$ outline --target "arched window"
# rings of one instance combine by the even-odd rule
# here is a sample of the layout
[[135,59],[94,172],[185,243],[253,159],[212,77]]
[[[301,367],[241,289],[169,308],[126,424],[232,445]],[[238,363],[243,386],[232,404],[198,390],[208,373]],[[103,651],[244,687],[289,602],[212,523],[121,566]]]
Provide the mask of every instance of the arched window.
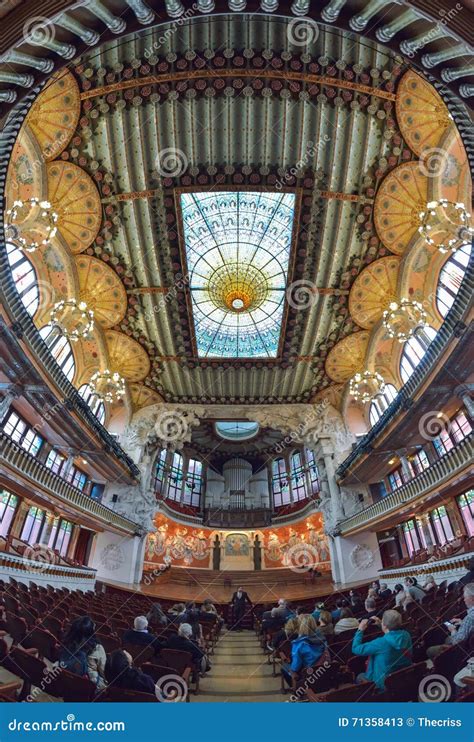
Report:
[[274,505],[276,508],[291,502],[289,485],[287,477],[286,464],[284,458],[278,458],[272,462],[272,488]]
[[203,469],[201,461],[189,458],[186,478],[184,482],[184,489],[183,502],[188,505],[199,507],[203,484],[203,480],[202,471]]
[[305,453],[308,466],[308,473],[311,491],[311,495],[317,495],[320,491],[320,482],[319,471],[316,462],[315,456],[313,451],[309,449],[305,449]]
[[404,346],[400,362],[400,371],[401,377],[404,383],[409,379],[424,356],[430,344],[435,337],[437,333],[431,326],[427,326],[416,331],[415,335],[408,340]]
[[386,383],[383,394],[378,395],[372,402],[370,407],[369,416],[371,426],[373,426],[380,418],[390,404],[395,398],[397,394],[397,389],[392,383]]
[[39,291],[36,271],[28,258],[23,251],[10,242],[6,243],[8,259],[14,282],[21,300],[28,313],[33,317],[39,307]]
[[183,456],[176,451],[173,455],[172,463],[169,471],[168,480],[168,487],[167,498],[180,502],[181,498],[183,478]]
[[295,502],[303,500],[307,497],[305,470],[303,462],[302,453],[298,451],[293,453],[291,457],[291,480],[293,496],[293,501]]
[[75,371],[75,365],[73,353],[71,345],[68,340],[57,327],[47,324],[38,331],[59,366],[69,381],[72,381]]
[[155,476],[154,481],[155,491],[157,494],[164,495],[164,485],[165,481],[166,469],[167,449],[163,449],[160,454],[156,461],[155,468]]
[[101,399],[97,396],[91,386],[87,383],[84,383],[77,391],[89,407],[100,423],[103,423],[105,419],[105,406]]
[[446,262],[441,270],[436,291],[437,307],[441,315],[445,317],[453,304],[460,287],[470,259],[471,251],[471,244],[466,244],[456,251]]

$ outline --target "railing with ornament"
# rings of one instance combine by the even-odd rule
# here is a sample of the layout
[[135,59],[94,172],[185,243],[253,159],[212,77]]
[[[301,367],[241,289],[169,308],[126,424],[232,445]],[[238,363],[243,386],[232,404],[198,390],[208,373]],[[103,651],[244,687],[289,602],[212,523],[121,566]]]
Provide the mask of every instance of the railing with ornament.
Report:
[[365,509],[341,522],[339,526],[340,535],[346,535],[356,529],[371,526],[373,522],[394,512],[401,506],[411,502],[437,488],[453,475],[462,471],[472,464],[474,452],[474,435],[472,431],[466,438],[422,472],[408,482]]
[[133,534],[137,532],[139,526],[132,521],[116,513],[101,503],[91,498],[49,469],[32,455],[24,450],[7,436],[4,432],[0,430],[0,462],[4,468],[11,468],[23,477],[28,479],[33,485],[38,485],[55,498],[75,507],[78,511],[93,517],[102,525],[115,527],[127,533]]

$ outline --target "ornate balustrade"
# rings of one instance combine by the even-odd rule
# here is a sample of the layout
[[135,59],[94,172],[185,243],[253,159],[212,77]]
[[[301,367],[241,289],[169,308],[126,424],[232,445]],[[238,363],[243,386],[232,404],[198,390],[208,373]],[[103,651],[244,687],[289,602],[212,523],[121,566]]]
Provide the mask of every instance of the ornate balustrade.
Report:
[[385,497],[340,523],[339,530],[343,536],[362,527],[367,527],[380,518],[396,511],[400,506],[415,501],[421,496],[428,494],[432,489],[437,488],[453,475],[468,467],[472,463],[474,451],[474,437],[472,433],[456,446],[421,473],[405,484],[393,491]]
[[379,571],[378,575],[380,580],[387,583],[391,589],[396,583],[403,583],[404,578],[410,576],[417,577],[419,583],[422,585],[428,575],[433,575],[437,584],[447,579],[448,583],[459,579],[468,571],[467,564],[470,558],[474,556],[474,552],[468,552],[453,556],[445,559],[428,562],[418,565],[409,565],[392,569],[386,569]]
[[11,468],[23,477],[28,479],[32,484],[38,486],[57,499],[73,506],[78,511],[93,517],[100,524],[106,526],[112,526],[130,534],[136,533],[138,527],[136,523],[116,513],[101,503],[91,498],[49,469],[37,459],[9,438],[4,432],[0,432],[0,461],[4,467]]
[[96,575],[96,570],[85,567],[70,567],[49,563],[43,560],[30,559],[4,552],[0,552],[0,578],[6,580],[10,577],[27,584],[31,581],[35,583],[44,585],[48,584],[58,587],[64,586],[72,590],[78,589],[83,590],[94,590]]

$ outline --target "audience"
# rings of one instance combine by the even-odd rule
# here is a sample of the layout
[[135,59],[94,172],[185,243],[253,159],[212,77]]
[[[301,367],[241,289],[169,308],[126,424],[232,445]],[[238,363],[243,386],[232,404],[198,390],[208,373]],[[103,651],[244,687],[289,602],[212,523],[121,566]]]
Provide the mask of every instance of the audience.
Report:
[[402,584],[396,584],[394,588],[395,598],[395,607],[400,607],[405,608],[407,602],[410,602],[412,599],[410,595],[406,592]]
[[387,587],[389,586],[385,583],[380,583],[380,586],[377,595],[384,600],[388,600],[392,595],[392,591]]
[[106,660],[106,654],[104,648],[97,640],[95,636],[95,625],[90,617],[84,616],[74,620],[62,641],[62,649],[59,660],[63,667],[73,673],[82,676],[88,676],[90,680],[96,684],[98,690],[104,689],[105,685],[104,673]]
[[467,613],[464,619],[454,618],[449,622],[447,627],[450,634],[443,645],[433,645],[427,649],[427,655],[429,659],[433,659],[450,646],[454,645],[465,644],[467,645],[471,637],[474,633],[474,583],[469,583],[464,586],[463,595],[465,604],[467,609]]
[[363,613],[364,609],[364,605],[362,599],[359,594],[353,591],[350,591],[350,607],[355,614],[359,613]]
[[110,654],[106,661],[105,670],[105,678],[110,686],[148,693],[155,693],[155,684],[152,678],[140,670],[132,667],[132,658],[128,652],[121,650],[116,650]]
[[323,638],[319,632],[316,622],[313,616],[309,614],[304,614],[299,618],[298,637],[291,642],[291,663],[282,665],[282,672],[286,681],[291,685],[291,673],[297,673],[304,669],[314,666],[321,658],[327,646]]
[[469,560],[467,565],[468,571],[459,581],[463,586],[468,584],[474,582],[474,557],[471,557]]
[[416,578],[411,577],[407,577],[405,580],[405,591],[411,596],[412,600],[419,602],[424,598],[426,594],[423,589],[418,586]]
[[193,639],[193,630],[190,624],[186,623],[180,623],[178,630],[178,634],[168,638],[165,645],[166,648],[171,649],[189,652],[191,654],[193,662],[200,672],[203,674],[210,669],[210,665],[204,652]]
[[147,617],[149,623],[152,624],[162,626],[168,626],[169,621],[162,609],[160,603],[156,603],[152,605],[152,606],[146,617]]
[[343,608],[340,615],[341,615],[340,619],[337,622],[334,627],[334,634],[337,635],[345,631],[354,629],[354,630],[358,628],[359,622],[353,615],[352,611],[348,608]]
[[336,609],[331,611],[332,618],[334,622],[338,621],[340,617],[342,609],[348,605],[348,601],[344,598],[341,598],[337,600],[336,605]]
[[127,644],[145,646],[152,645],[156,652],[161,648],[162,644],[155,635],[148,631],[148,619],[144,616],[137,616],[134,620],[134,628],[125,631],[122,638],[123,643]]
[[426,593],[432,590],[437,587],[434,577],[430,574],[426,579],[425,583],[422,587],[423,591]]
[[364,618],[366,619],[370,619],[378,616],[377,602],[374,597],[367,597],[364,604],[365,610],[366,612]]
[[334,627],[331,613],[323,609],[320,613],[317,623],[318,633],[325,637],[328,636],[332,636],[334,633]]
[[266,629],[277,628],[284,624],[287,619],[293,615],[293,613],[290,609],[286,600],[282,598],[280,598],[276,607],[272,608],[270,611],[266,611],[262,614],[263,628]]
[[288,619],[283,628],[275,634],[273,635],[271,643],[267,645],[267,648],[272,651],[278,649],[284,641],[297,638],[299,626],[299,618],[295,616]]
[[376,618],[371,620],[381,625],[383,636],[367,642],[363,642],[363,636],[368,624],[367,618],[361,621],[352,643],[352,654],[369,657],[367,670],[357,677],[357,682],[369,681],[374,682],[377,688],[383,692],[385,685],[385,677],[389,674],[406,666],[412,664],[412,640],[410,634],[405,630],[401,628],[402,618],[399,612],[394,610],[386,610],[383,615],[382,620]]

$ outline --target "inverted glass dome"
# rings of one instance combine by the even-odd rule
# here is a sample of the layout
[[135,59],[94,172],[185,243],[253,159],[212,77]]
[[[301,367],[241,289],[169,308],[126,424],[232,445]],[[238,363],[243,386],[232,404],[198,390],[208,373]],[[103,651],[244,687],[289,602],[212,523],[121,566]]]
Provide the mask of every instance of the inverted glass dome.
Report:
[[259,432],[259,424],[256,422],[226,421],[215,422],[215,429],[217,434],[222,438],[228,440],[240,441],[247,440],[254,437]]

